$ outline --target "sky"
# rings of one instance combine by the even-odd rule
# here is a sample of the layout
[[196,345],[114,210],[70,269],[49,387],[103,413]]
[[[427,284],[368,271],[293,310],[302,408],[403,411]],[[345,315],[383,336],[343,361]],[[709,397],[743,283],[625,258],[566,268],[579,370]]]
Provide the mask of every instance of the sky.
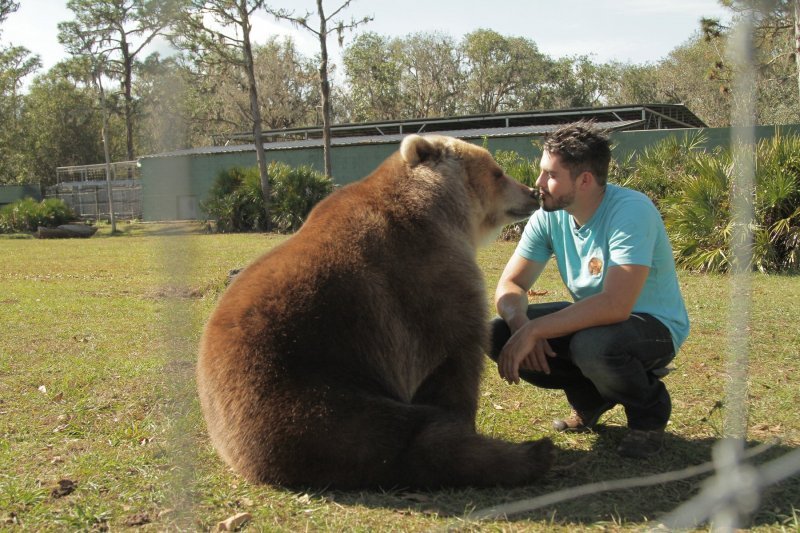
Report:
[[[658,61],[666,57],[671,50],[687,41],[699,28],[702,16],[729,20],[729,12],[715,0],[498,0],[491,1],[457,0],[354,0],[342,18],[373,16],[374,20],[345,36],[345,46],[358,33],[369,30],[390,37],[401,37],[418,32],[443,32],[458,41],[463,35],[480,28],[490,29],[506,36],[524,37],[535,42],[540,50],[553,58],[577,55],[589,55],[597,62],[618,61],[638,64]],[[20,9],[9,17],[0,29],[0,45],[22,45],[41,57],[44,72],[65,57],[66,53],[57,40],[57,23],[73,18],[65,0],[20,0]],[[263,14],[254,21],[255,42],[264,42],[271,35],[291,35],[301,52],[310,58],[319,50],[314,35]],[[316,8],[315,0],[267,0],[270,6],[294,10],[297,15]],[[340,50],[334,37],[328,42],[333,61],[338,62]],[[168,55],[168,45],[163,40],[151,49]],[[326,0],[324,5],[331,8],[340,6],[343,0]]]

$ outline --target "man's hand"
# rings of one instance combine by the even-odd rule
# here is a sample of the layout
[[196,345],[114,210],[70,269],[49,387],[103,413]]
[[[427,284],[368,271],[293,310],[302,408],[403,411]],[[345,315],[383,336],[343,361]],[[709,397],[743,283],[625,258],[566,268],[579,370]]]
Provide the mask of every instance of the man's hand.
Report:
[[498,370],[501,377],[509,383],[519,383],[519,367],[549,374],[550,370],[547,358],[556,355],[545,338],[539,336],[536,332],[536,322],[530,321],[516,331],[505,345],[498,358]]

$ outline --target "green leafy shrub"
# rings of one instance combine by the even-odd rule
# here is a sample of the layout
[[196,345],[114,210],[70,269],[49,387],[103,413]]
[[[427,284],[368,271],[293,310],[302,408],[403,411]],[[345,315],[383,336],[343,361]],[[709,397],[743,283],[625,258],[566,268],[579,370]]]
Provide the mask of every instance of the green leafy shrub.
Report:
[[[732,267],[733,226],[730,193],[734,166],[730,149],[711,153],[697,153],[687,168],[687,173],[676,180],[676,193],[665,199],[663,212],[675,253],[677,263],[685,268],[703,271],[726,272]],[[797,271],[800,267],[800,136],[775,137],[757,143],[754,188],[748,194],[753,200],[752,244],[751,249],[752,262],[750,266],[763,272]]]
[[756,236],[757,251],[761,252],[760,247],[765,249],[754,266],[763,271],[783,270],[800,270],[800,136],[792,135],[784,137],[777,135],[758,144],[755,203],[754,207],[761,231]]
[[268,227],[260,183],[260,178],[257,167],[246,168],[234,167],[221,171],[217,176],[206,201],[201,203],[201,208],[217,221],[217,230],[224,232],[265,231]]
[[31,198],[25,198],[5,206],[0,211],[0,232],[6,233],[27,232],[35,232],[39,226],[48,227],[54,227],[76,219],[75,215],[63,200],[52,198],[38,202]]
[[499,150],[494,153],[494,158],[506,174],[529,187],[534,187],[539,174],[539,160],[530,160],[522,156],[515,151],[510,151]]
[[[539,161],[527,159],[515,151],[511,150],[498,150],[492,155],[506,174],[529,187],[535,188],[537,179],[539,174]],[[508,225],[503,228],[499,236],[500,240],[513,241],[519,240],[526,221],[517,223]]]
[[302,166],[294,168],[284,163],[272,162],[269,167],[269,174],[272,185],[272,193],[271,214],[274,227],[280,231],[291,232],[298,230],[313,207],[333,191],[333,184],[331,180],[309,166]]
[[708,271],[726,271],[730,263],[729,244],[732,233],[732,224],[730,218],[729,188],[731,167],[729,155],[720,153],[715,155],[698,155],[692,173],[675,177],[677,191],[671,196],[663,199],[661,209],[674,251],[677,265],[691,270]]
[[691,172],[691,167],[695,155],[702,152],[706,137],[698,131],[679,136],[670,136],[651,146],[646,147],[639,153],[634,152],[612,162],[609,172],[609,181],[643,192],[658,206],[664,198],[675,193],[678,182],[677,177]]
[[202,209],[217,221],[217,230],[224,232],[264,231],[274,229],[286,232],[295,231],[300,227],[313,206],[330,193],[334,187],[331,180],[308,166],[294,168],[284,163],[272,162],[267,169],[271,193],[269,219],[265,209],[259,173],[257,167],[244,168],[236,167],[222,171],[217,177],[209,193],[208,199],[200,204]]

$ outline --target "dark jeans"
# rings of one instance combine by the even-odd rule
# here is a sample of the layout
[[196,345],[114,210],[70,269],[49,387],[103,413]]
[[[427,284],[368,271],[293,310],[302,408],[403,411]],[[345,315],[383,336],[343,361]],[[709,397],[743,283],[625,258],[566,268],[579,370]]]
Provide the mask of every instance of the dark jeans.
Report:
[[[669,393],[657,375],[675,356],[670,332],[660,321],[650,315],[638,313],[621,323],[588,328],[563,337],[549,339],[550,345],[557,355],[548,359],[550,374],[520,368],[520,378],[539,387],[564,390],[570,404],[578,411],[591,411],[607,404],[624,406],[629,428],[645,430],[664,428],[672,412]],[[490,356],[496,361],[503,347],[510,337],[510,329],[500,317],[491,322],[492,342]],[[560,310],[568,306],[567,302],[528,305],[527,316],[532,319]]]

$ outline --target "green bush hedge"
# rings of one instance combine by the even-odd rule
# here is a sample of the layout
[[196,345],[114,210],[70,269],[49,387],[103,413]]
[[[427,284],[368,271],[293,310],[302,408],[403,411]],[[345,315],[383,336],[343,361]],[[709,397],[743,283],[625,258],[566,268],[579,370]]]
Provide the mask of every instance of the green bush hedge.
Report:
[[271,162],[268,168],[268,176],[271,193],[269,219],[266,214],[259,174],[257,167],[242,168],[236,167],[221,172],[215,180],[207,200],[201,203],[201,207],[209,216],[217,221],[217,230],[223,232],[266,231],[273,230],[284,232],[297,231],[313,207],[333,190],[333,184],[331,180],[308,166],[292,167],[282,162]]
[[333,182],[323,174],[313,170],[310,166],[303,166],[294,168],[282,163],[273,162],[268,169],[272,187],[271,191],[272,195],[271,211],[273,227],[280,231],[291,232],[298,230],[314,206],[333,191]]
[[76,218],[71,209],[60,199],[51,198],[38,202],[31,198],[25,198],[5,206],[0,211],[0,232],[5,233],[36,232],[39,226],[48,227],[54,227],[71,221]]
[[609,172],[609,181],[643,192],[659,207],[663,199],[676,193],[681,183],[675,177],[688,173],[696,155],[703,152],[703,144],[706,140],[700,132],[678,136],[668,137],[657,143],[644,149],[641,153],[633,153],[619,159],[612,160]]
[[[734,168],[731,150],[718,150],[711,153],[699,151],[691,158],[684,172],[674,175],[675,192],[664,198],[662,210],[678,264],[691,270],[724,272],[731,269],[734,229],[731,208],[731,194]],[[750,228],[753,237],[751,247],[752,267],[763,272],[786,272],[800,270],[800,136],[776,136],[758,143],[755,148],[755,172],[753,189],[745,194],[751,199],[753,220]]]
[[217,230],[222,232],[265,231],[268,227],[258,171],[256,167],[247,168],[236,167],[220,172],[217,176],[206,201],[201,203],[201,208],[212,218],[217,221]]
[[493,155],[497,162],[506,174],[529,187],[536,187],[536,183],[539,173],[539,160],[530,160],[524,157],[512,150],[511,151],[497,150]]

